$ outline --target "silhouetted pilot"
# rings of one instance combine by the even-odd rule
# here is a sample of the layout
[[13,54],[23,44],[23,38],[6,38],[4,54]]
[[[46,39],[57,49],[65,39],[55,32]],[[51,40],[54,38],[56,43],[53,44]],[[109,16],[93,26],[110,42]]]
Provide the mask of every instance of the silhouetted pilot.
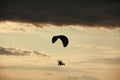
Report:
[[58,66],[65,65],[65,63],[60,60],[58,60]]

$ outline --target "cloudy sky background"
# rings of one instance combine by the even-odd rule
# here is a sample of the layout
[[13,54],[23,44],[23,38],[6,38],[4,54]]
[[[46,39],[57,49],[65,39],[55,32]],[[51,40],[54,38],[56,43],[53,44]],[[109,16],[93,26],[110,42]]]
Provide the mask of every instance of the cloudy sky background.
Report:
[[[38,0],[34,1],[30,0],[22,1],[10,0],[12,1],[6,0],[1,0],[0,3],[0,79],[3,80],[119,80],[120,68],[120,25],[119,4],[116,0],[112,1],[102,1],[104,0],[99,1],[97,0],[93,2],[87,1],[88,0],[80,1],[76,0],[72,1],[60,1]],[[69,44],[65,49],[59,39],[55,44],[52,44],[51,40],[54,35],[66,35],[69,39]],[[57,66],[57,59],[61,59],[67,64],[61,67]]]

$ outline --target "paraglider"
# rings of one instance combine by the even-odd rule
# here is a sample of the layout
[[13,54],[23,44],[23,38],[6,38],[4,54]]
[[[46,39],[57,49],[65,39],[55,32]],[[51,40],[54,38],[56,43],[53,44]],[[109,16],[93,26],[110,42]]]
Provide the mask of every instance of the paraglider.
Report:
[[[52,39],[52,43],[54,43],[59,39],[60,39],[63,45],[63,47],[67,47],[69,42],[68,38],[66,36],[62,35],[56,35],[58,36],[53,36]],[[58,66],[65,65],[65,64],[62,60],[58,60]]]
[[63,47],[66,47],[68,45],[68,41],[69,42],[67,37],[63,35],[59,35],[57,36],[53,36],[52,41],[52,43],[54,43],[59,39],[62,41],[63,45]]
[[58,61],[58,66],[65,65],[65,63],[63,61],[59,60]]

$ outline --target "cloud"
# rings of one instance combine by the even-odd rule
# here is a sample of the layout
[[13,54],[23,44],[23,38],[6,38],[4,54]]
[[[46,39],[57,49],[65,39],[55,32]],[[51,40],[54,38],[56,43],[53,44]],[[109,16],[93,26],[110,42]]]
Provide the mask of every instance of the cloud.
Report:
[[55,74],[52,73],[45,73],[45,76],[51,76]]
[[[43,66],[41,65],[32,65],[34,64],[30,65],[25,64],[27,65],[16,65],[12,64],[14,65],[10,65],[4,66],[6,65],[1,65],[0,67],[3,67],[3,70],[7,69],[14,70],[39,70],[44,71],[48,71],[52,72],[50,71],[57,72],[79,72],[78,69],[73,69],[66,67],[68,68],[65,68],[61,67],[61,68],[55,65],[56,66],[49,64],[44,64]],[[54,75],[51,73],[46,73],[43,75]]]
[[110,47],[104,46],[100,46],[94,45],[86,44],[75,42],[71,42],[72,46],[77,47],[85,48],[89,49],[93,49],[104,50],[114,50]]
[[31,32],[36,26],[30,23],[23,23],[19,22],[7,21],[1,21],[0,24],[0,32],[2,33],[6,33],[10,32],[8,33],[13,32]]
[[40,53],[36,51],[33,51],[33,53],[37,55],[47,57],[51,57],[49,55]]
[[89,63],[90,63],[94,64],[92,63],[97,64],[109,64],[116,65],[120,65],[120,57],[112,57],[106,58],[108,57],[104,57],[102,58],[95,58],[81,61],[76,61],[71,63],[73,64],[77,64],[84,63],[82,64],[86,63],[84,64]]
[[74,76],[72,76],[68,77],[68,80],[100,80],[94,77],[84,75],[80,77]]
[[38,56],[51,57],[49,55],[43,54],[36,51],[31,51],[19,49],[14,48],[10,48],[0,47],[0,55],[7,55],[20,56],[26,56],[30,55],[35,54]]
[[0,80],[7,80],[8,76],[4,74],[1,72],[0,73]]
[[113,58],[103,58],[95,59],[91,62],[101,63],[110,64],[120,64],[120,57],[117,57]]
[[107,1],[109,0],[98,0],[94,1],[86,0],[76,0],[64,1],[60,1],[42,0],[26,0],[22,1],[8,0],[1,0],[0,5],[0,19],[1,21],[8,20],[19,21],[23,22],[38,23],[48,23],[60,25],[74,25],[78,24],[83,25],[88,25],[92,26],[95,25],[99,25],[103,26],[112,27],[110,26],[116,27],[116,26],[120,27],[120,8],[119,1],[113,0]]
[[0,63],[0,80],[4,80],[8,79],[8,75],[6,75],[4,71],[1,71],[4,69],[2,65]]

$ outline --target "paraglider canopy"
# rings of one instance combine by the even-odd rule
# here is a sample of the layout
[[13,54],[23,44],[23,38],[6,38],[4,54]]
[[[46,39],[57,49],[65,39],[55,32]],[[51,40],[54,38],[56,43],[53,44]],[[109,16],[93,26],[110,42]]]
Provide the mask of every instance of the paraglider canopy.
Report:
[[52,39],[52,43],[54,43],[59,39],[62,41],[63,45],[63,47],[66,47],[68,45],[68,41],[69,42],[67,37],[63,35],[56,35],[58,36],[53,36]]

